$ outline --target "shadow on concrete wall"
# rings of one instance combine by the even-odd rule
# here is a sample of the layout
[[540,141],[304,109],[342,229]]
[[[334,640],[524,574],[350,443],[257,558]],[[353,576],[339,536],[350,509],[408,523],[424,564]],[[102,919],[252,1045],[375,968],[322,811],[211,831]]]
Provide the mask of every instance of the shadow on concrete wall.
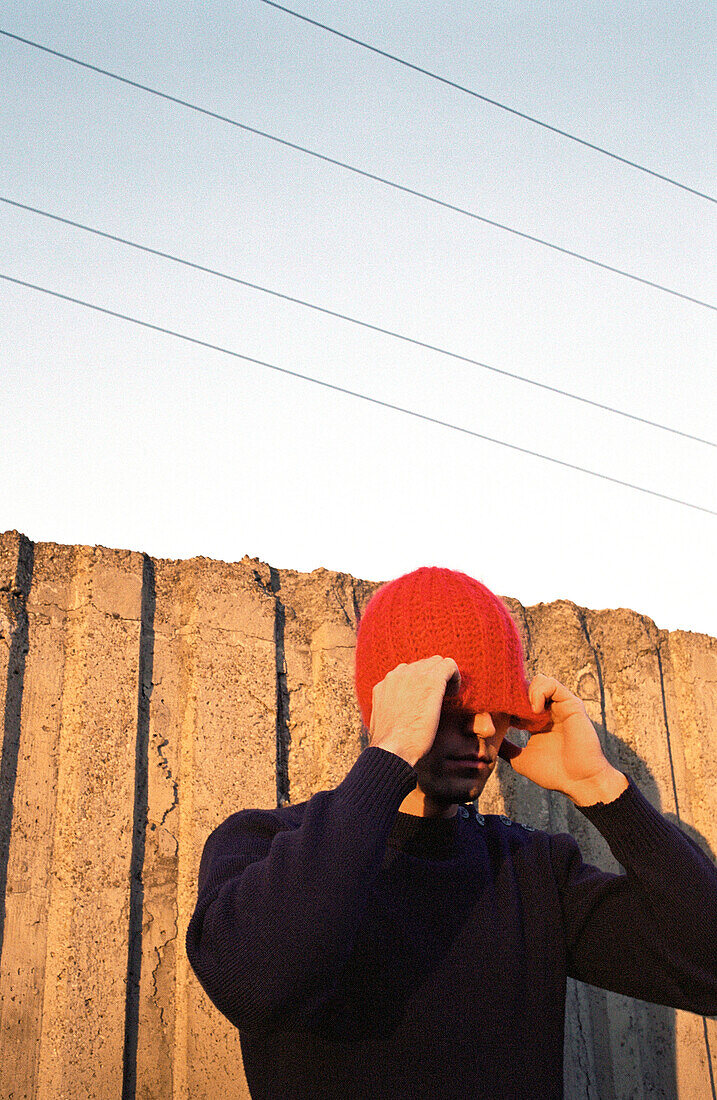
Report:
[[142,927],[144,907],[144,891],[143,872],[148,811],[148,761],[150,714],[150,700],[152,691],[154,648],[154,624],[156,605],[155,567],[151,558],[144,554],[143,559],[138,672],[134,799],[129,901],[128,948],[127,958],[122,1100],[135,1100],[137,1079],[137,1055],[139,1027],[140,982],[142,953]]
[[21,719],[26,657],[29,649],[29,625],[26,605],[32,582],[34,562],[34,545],[26,536],[20,535],[15,581],[8,600],[11,626],[3,732],[2,757],[0,764],[0,961],[2,956],[6,915],[6,895],[12,819],[21,735]]
[[[581,1091],[573,1095],[605,1097],[625,1096],[624,1083],[614,1079],[613,1070],[616,1066],[616,1053],[610,1044],[615,1032],[610,1020],[623,1016],[615,1011],[617,998],[624,1000],[624,996],[568,978],[568,983],[585,991],[586,997],[568,998],[566,1012],[566,1038],[570,1035],[570,1004],[588,1003],[590,1020],[581,1020],[576,1029],[590,1048],[592,1054],[585,1067],[587,1071],[592,1066],[592,1073],[582,1081],[571,1081],[572,1087]],[[641,1092],[629,1094],[636,1097],[655,1095],[672,1098],[678,1096],[675,1008],[627,997],[632,1007],[632,1020],[635,1025],[635,1044],[640,1050]],[[606,755],[615,766],[629,774],[649,801],[662,813],[660,793],[655,778],[643,759],[602,724],[593,722]],[[677,826],[714,864],[716,856],[702,834],[681,820],[674,771],[672,775],[676,813],[663,813],[664,818]],[[702,1016],[702,1022],[712,1098],[717,1099],[706,1017]],[[507,804],[516,800],[504,780],[507,772],[498,772],[501,791]],[[574,1074],[581,1060],[566,1058],[566,1067]],[[554,803],[553,796],[547,791],[546,796]],[[520,811],[516,810],[516,819],[521,820]],[[566,1096],[570,1093],[566,1080]],[[550,832],[562,831],[551,827]]]

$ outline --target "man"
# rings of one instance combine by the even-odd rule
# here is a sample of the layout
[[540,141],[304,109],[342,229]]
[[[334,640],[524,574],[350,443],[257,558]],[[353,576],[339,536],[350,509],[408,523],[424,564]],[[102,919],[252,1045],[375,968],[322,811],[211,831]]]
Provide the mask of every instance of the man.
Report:
[[[563,1096],[563,1036],[567,976],[635,997],[708,1015],[717,1014],[717,869],[698,847],[651,806],[629,777],[608,763],[582,702],[555,679],[539,673],[528,686],[520,638],[504,603],[478,581],[456,571],[424,566],[379,588],[358,625],[355,689],[370,741],[340,785],[296,806],[235,812],[209,836],[202,855],[197,903],[185,937],[189,960],[209,998],[239,1030],[245,1072],[253,1100],[388,1098],[392,1100],[557,1100]],[[569,834],[550,835],[474,809],[499,754],[517,772],[547,790],[562,791],[600,831],[626,874],[608,874],[585,862]],[[510,726],[532,733],[524,749],[505,738]]]

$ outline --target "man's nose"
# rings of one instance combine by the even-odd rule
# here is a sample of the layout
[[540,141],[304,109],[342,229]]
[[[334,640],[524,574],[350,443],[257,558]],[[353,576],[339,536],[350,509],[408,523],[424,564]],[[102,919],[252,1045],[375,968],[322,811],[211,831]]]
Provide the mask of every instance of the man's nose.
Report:
[[493,719],[490,713],[482,712],[474,715],[469,725],[470,730],[479,736],[491,737],[495,732],[496,728]]

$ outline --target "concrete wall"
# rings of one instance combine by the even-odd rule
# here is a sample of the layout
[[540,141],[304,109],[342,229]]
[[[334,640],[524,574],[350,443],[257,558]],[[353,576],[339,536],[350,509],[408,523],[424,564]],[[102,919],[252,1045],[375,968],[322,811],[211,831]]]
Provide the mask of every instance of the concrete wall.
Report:
[[[248,1097],[237,1033],[209,1002],[188,966],[183,940],[195,901],[199,859],[206,836],[226,815],[246,807],[301,801],[340,783],[366,742],[352,686],[356,622],[378,584],[322,569],[306,574],[273,568],[259,561],[159,560],[128,551],[32,542],[14,530],[0,536],[0,682],[4,717],[0,802],[0,1098],[54,1100]],[[630,774],[653,804],[715,859],[717,844],[717,639],[689,632],[659,630],[652,621],[627,609],[591,611],[564,600],[528,608],[504,596],[523,637],[530,677],[538,671],[555,676],[583,698],[610,761]],[[717,1075],[717,1021],[609,993],[569,980],[566,1032],[566,1097],[714,1100]],[[478,806],[554,832],[567,831],[579,841],[585,860],[620,871],[602,837],[565,797],[540,790],[501,761]]]

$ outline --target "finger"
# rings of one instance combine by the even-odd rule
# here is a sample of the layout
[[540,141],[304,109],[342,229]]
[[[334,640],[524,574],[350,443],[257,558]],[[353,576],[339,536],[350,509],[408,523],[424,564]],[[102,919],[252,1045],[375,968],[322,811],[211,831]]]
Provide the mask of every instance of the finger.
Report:
[[558,681],[539,672],[533,679],[529,687],[529,696],[533,711],[537,713],[541,711],[552,702],[552,697],[559,686]]
[[536,714],[544,709],[544,702],[545,696],[543,692],[537,689],[530,691],[531,708]]
[[460,672],[455,661],[450,658],[445,658],[446,663],[443,671],[447,673],[446,693],[457,694],[460,690],[462,680]]
[[510,741],[504,738],[499,748],[498,753],[502,758],[508,761],[512,760],[521,753],[522,749]]

